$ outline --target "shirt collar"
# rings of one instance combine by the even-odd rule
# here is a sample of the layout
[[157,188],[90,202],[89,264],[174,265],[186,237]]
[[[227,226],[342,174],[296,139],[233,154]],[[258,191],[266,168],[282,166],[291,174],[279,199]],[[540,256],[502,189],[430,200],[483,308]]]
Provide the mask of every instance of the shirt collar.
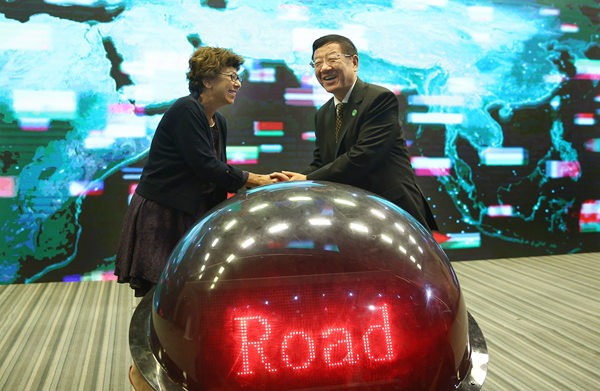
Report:
[[350,96],[352,92],[358,78],[355,78],[354,82],[351,87],[348,91],[346,95],[344,97],[342,101],[339,101],[334,95],[334,107],[338,105],[336,104],[343,103],[348,103],[349,99]]

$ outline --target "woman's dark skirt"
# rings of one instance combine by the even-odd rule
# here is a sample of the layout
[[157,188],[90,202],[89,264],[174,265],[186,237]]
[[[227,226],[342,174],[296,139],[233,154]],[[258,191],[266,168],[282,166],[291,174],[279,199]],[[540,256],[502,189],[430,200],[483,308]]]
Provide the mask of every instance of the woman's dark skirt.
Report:
[[158,281],[171,253],[179,241],[198,220],[198,218],[180,211],[163,206],[134,193],[127,211],[120,238],[116,256],[115,271],[119,283],[129,283],[131,288],[135,290],[135,297],[144,296]]

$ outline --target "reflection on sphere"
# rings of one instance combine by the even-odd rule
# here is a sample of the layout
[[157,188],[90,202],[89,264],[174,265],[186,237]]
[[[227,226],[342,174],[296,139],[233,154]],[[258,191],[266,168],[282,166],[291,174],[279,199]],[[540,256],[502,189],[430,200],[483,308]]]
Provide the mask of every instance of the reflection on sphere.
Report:
[[263,389],[276,390],[357,384],[380,390],[451,390],[464,378],[469,368],[469,353],[467,313],[456,277],[445,255],[433,238],[415,219],[393,204],[371,193],[349,186],[324,182],[295,182],[270,185],[236,196],[221,204],[193,228],[175,249],[156,289],[152,311],[151,342],[153,353],[172,379],[190,389]]

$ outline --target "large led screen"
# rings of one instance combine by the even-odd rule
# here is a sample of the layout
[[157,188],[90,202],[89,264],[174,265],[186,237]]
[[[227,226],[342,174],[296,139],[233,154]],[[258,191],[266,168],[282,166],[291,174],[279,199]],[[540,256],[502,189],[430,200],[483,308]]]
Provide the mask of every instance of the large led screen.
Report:
[[129,198],[137,184],[156,125],[171,102],[188,93],[186,77],[187,61],[196,46],[207,45],[231,48],[246,59],[241,72],[244,82],[234,105],[221,109],[229,123],[228,156],[231,163],[260,174],[282,169],[300,171],[311,161],[314,140],[313,113],[330,97],[318,84],[309,65],[312,40],[329,32],[349,36],[359,48],[359,76],[365,81],[385,86],[396,93],[403,109],[401,117],[417,179],[433,208],[440,230],[439,241],[452,261],[600,250],[600,41],[598,1],[503,0],[494,1],[444,0],[300,1],[76,0],[68,1],[14,0],[0,3],[0,283],[111,279],[116,245]]

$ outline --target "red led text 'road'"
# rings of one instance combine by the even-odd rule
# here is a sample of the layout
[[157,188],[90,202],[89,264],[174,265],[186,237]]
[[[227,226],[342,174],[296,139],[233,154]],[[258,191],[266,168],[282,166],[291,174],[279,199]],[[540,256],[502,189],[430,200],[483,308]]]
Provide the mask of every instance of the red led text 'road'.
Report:
[[[320,368],[328,369],[348,367],[362,362],[370,366],[393,361],[396,357],[389,311],[387,303],[371,308],[376,315],[358,339],[352,337],[357,334],[346,327],[326,327],[317,333],[298,329],[291,329],[283,332],[280,339],[274,336],[274,329],[281,330],[281,325],[276,324],[266,316],[255,315],[234,318],[240,348],[236,353],[240,364],[236,374],[243,377],[254,375],[256,371],[276,374],[280,369],[300,372],[311,368],[315,369]],[[267,353],[277,351],[275,357]]]

